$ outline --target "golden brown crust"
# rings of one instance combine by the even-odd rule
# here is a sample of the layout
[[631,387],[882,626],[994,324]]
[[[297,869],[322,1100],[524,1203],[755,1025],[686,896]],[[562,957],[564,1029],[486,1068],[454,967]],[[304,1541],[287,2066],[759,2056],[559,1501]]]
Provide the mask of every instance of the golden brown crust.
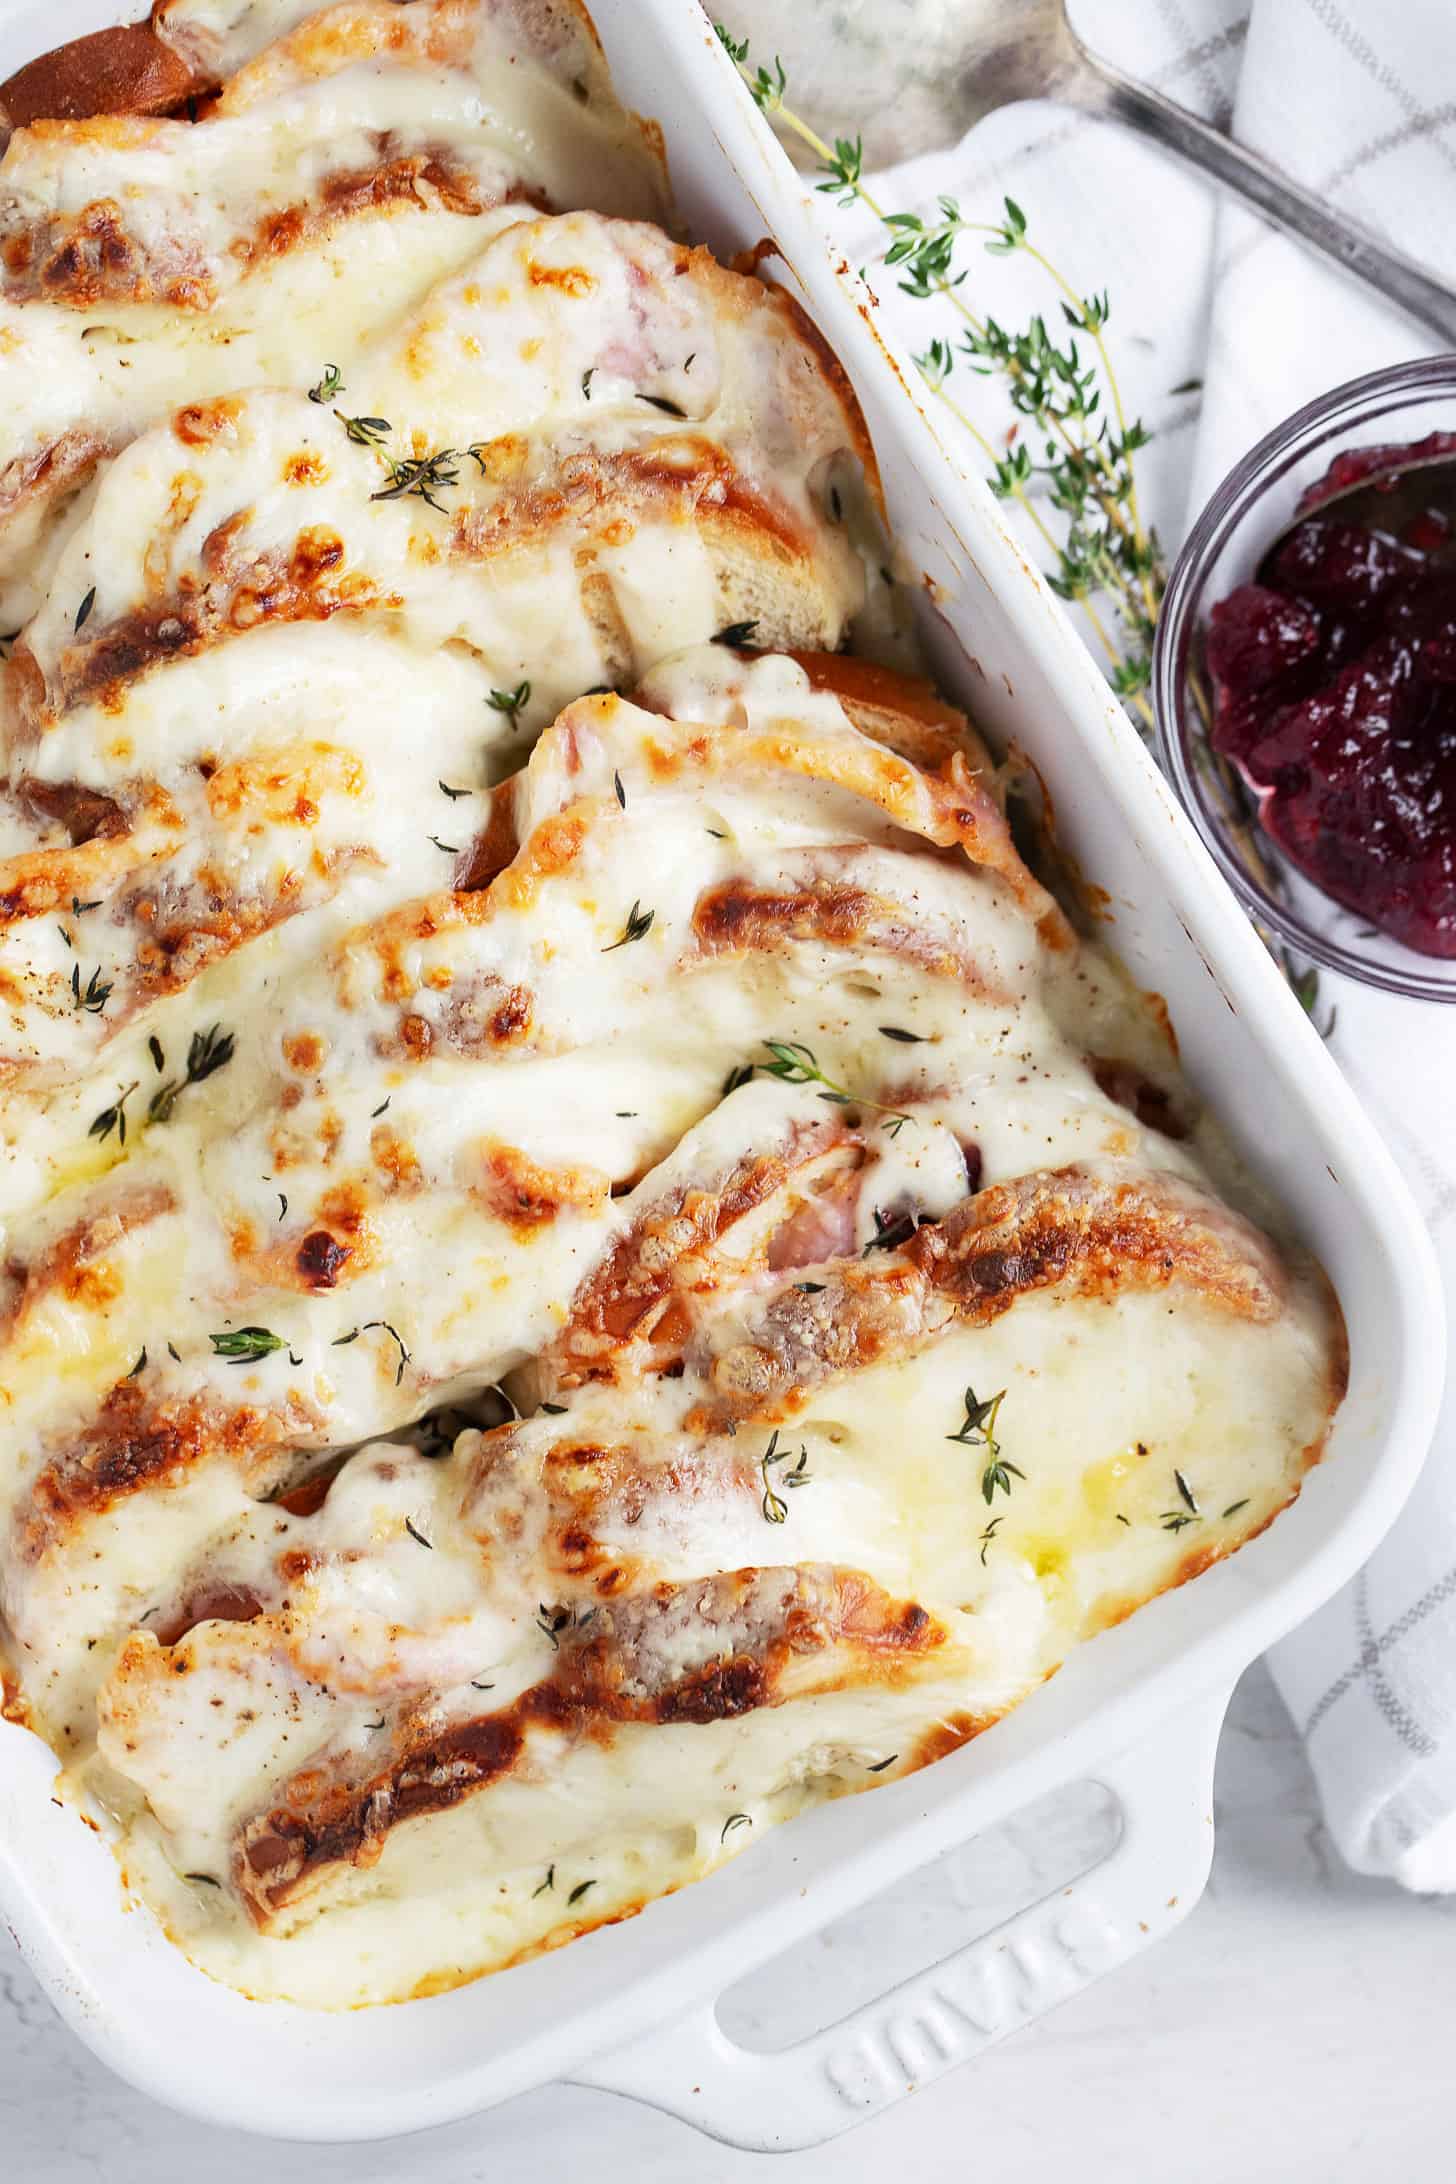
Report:
[[837,698],[850,720],[864,733],[927,771],[944,765],[956,751],[966,752],[989,769],[990,761],[963,712],[946,702],[929,682],[848,653],[796,650],[789,655],[803,668],[815,693],[825,692]]
[[36,1562],[121,1499],[187,1475],[209,1458],[222,1457],[259,1490],[271,1483],[285,1451],[316,1433],[320,1419],[312,1406],[292,1392],[278,1410],[243,1404],[230,1406],[202,1397],[156,1402],[137,1380],[124,1380],[110,1391],[94,1419],[48,1459],[38,1475],[16,1530],[15,1548],[22,1561]]
[[28,1261],[12,1255],[5,1262],[0,1290],[0,1343],[9,1342],[21,1321],[43,1299],[54,1296],[83,1307],[103,1305],[120,1291],[120,1277],[106,1262],[131,1234],[174,1209],[176,1200],[168,1187],[158,1184],[122,1185],[55,1237],[41,1252]]
[[13,130],[49,119],[75,121],[103,115],[164,115],[176,113],[211,87],[209,81],[158,36],[150,22],[103,29],[57,47],[20,68],[0,86],[0,123]]
[[745,881],[730,881],[700,897],[693,913],[693,933],[705,955],[770,952],[788,943],[814,942],[867,955],[887,952],[985,999],[1007,998],[980,964],[890,898],[828,874],[810,878],[803,887],[762,888]]
[[1282,1310],[1286,1285],[1272,1250],[1257,1232],[1206,1192],[1171,1176],[1144,1173],[1121,1179],[1074,1166],[1030,1175],[993,1186],[968,1200],[944,1222],[924,1228],[904,1247],[907,1260],[923,1270],[939,1292],[953,1300],[961,1317],[993,1318],[1019,1295],[1072,1280],[1081,1295],[1183,1283],[1232,1315],[1268,1325]]
[[977,1192],[943,1221],[922,1226],[898,1248],[865,1260],[826,1262],[811,1290],[790,1282],[766,1303],[749,1329],[720,1350],[707,1326],[686,1346],[689,1365],[709,1377],[714,1393],[689,1420],[695,1430],[717,1430],[748,1416],[782,1416],[802,1405],[810,1389],[831,1377],[863,1369],[883,1356],[910,1356],[954,1322],[986,1326],[1026,1295],[1054,1287],[1079,1295],[1109,1298],[1128,1291],[1182,1284],[1234,1316],[1268,1324],[1283,1307],[1284,1280],[1268,1246],[1254,1230],[1202,1191],[1175,1178],[1139,1173],[1125,1177],[1074,1167],[1036,1173]]

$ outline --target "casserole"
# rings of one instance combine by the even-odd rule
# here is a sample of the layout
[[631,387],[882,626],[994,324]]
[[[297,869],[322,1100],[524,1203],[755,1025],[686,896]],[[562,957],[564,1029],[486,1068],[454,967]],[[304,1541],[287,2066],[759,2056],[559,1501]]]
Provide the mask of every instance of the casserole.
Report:
[[[957,487],[926,444],[922,476],[903,441],[892,380],[866,329],[848,309],[772,149],[750,134],[732,171],[714,167],[689,126],[675,162],[683,219],[725,251],[773,230],[812,310],[858,381],[885,466],[898,532],[946,623],[926,630],[943,672],[1002,733],[1018,732],[1065,812],[1074,788],[1080,805],[1067,842],[1088,872],[1116,882],[1131,839],[1150,893],[1115,897],[1115,938],[1135,977],[1170,992],[1191,1063],[1293,1207],[1340,1289],[1356,1342],[1352,1393],[1333,1449],[1355,1448],[1383,1418],[1381,1492],[1353,1470],[1342,1499],[1315,1485],[1297,1556],[1274,1534],[1240,1582],[1198,1586],[1194,1606],[1164,1603],[1156,1643],[1103,1640],[1090,1684],[1082,1661],[1035,1703],[1039,1734],[998,1735],[996,1759],[885,1793],[896,1867],[916,1860],[1154,1719],[1176,1661],[1194,1691],[1219,1667],[1227,1677],[1363,1553],[1417,1460],[1440,1361],[1416,1355],[1410,1340],[1431,1278],[1423,1247],[1388,1167],[1362,1137],[1328,1063],[1301,1054],[1318,1110],[1296,1097],[1284,1040],[1297,1050],[1298,1018],[1227,904],[1211,899],[1164,799],[1042,592],[1020,572],[981,494],[958,531],[937,509]],[[119,1925],[109,1865],[83,1837],[74,1883],[41,1873],[38,1898],[18,1922],[54,1988],[89,2019],[101,2052],[155,2091],[169,2090],[155,2030],[185,2020],[198,2031],[188,2098],[210,2115],[300,2135],[357,2137],[442,2119],[577,2063],[602,2037],[648,2024],[862,1892],[877,1857],[891,1871],[881,1826],[831,1813],[769,1847],[707,1894],[660,1905],[640,1924],[522,1967],[507,1980],[414,2004],[387,2020],[322,2020],[217,1994],[186,1969],[140,1917]],[[675,2068],[710,2121],[765,2144],[820,2137],[917,2071],[924,2036],[943,2063],[988,2030],[1008,2029],[1020,2004],[968,1988],[933,1974],[948,1999],[916,2027],[898,2006],[887,2022],[903,2053],[840,2029],[775,2062],[738,2060],[693,2018],[681,2024],[672,2054],[656,2040],[647,2082],[629,2057],[594,2073],[673,2101]],[[1186,1903],[1207,1859],[1206,1826],[1168,1827],[1160,1852],[1188,1869],[1144,1871],[1146,1824],[1135,1803],[1113,1868],[1055,1915],[1030,1914],[1028,2008],[1074,1980],[1127,1951],[1151,1901]],[[677,74],[702,97],[697,137],[739,97],[700,17],[666,11],[650,61],[610,12],[601,22],[624,97],[644,111],[662,111]],[[45,1841],[44,1758],[12,1732],[18,1865],[74,1856],[75,1820]],[[1243,1059],[1244,1110],[1213,1061],[1227,1046],[1225,1008],[1253,1017],[1262,1083]],[[1081,710],[1084,749],[1056,741],[1064,706]],[[1197,1799],[1209,1756],[1206,1717],[1196,1708],[1187,1725],[1204,1733],[1203,1761],[1189,1760]],[[263,2083],[273,2103],[263,2119],[233,2090]],[[745,2080],[759,2079],[772,2107],[756,2124]],[[1237,1610],[1238,1641],[1213,1642]],[[1309,1166],[1314,1148],[1327,1158],[1322,1182]],[[1117,1777],[1137,1799],[1138,1770]],[[51,1924],[64,1893],[67,1925]]]

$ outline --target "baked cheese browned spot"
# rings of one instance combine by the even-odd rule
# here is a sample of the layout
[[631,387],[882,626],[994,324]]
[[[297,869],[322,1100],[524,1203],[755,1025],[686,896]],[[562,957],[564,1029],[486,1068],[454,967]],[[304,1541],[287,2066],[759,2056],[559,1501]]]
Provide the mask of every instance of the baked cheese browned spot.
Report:
[[694,915],[694,932],[707,955],[765,952],[785,943],[814,941],[872,959],[880,953],[905,955],[932,973],[986,994],[989,984],[981,967],[957,948],[953,941],[907,915],[904,906],[853,881],[853,854],[817,852],[801,861],[804,883],[795,888],[763,888],[744,881],[729,882],[700,899]]
[[158,1403],[135,1381],[123,1381],[108,1394],[94,1420],[47,1457],[35,1480],[18,1527],[14,1549],[28,1561],[67,1550],[73,1537],[120,1499],[170,1485],[203,1462],[222,1458],[260,1491],[282,1473],[284,1453],[317,1436],[320,1415],[307,1398],[293,1393],[278,1407],[264,1408],[246,1403],[225,1404],[198,1397],[176,1403]]

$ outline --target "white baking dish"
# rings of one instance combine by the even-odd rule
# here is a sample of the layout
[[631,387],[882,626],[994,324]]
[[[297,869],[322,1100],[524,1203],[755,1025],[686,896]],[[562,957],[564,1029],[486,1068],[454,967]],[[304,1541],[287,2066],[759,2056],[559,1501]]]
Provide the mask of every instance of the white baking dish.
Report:
[[[110,1850],[50,1795],[54,1761],[33,1736],[0,1724],[0,1904],[58,2009],[103,2059],[146,2091],[209,2120],[301,2139],[363,2139],[450,2120],[556,2076],[635,2093],[745,2147],[802,2146],[830,2136],[1012,2029],[1165,1932],[1198,1898],[1211,1854],[1210,1776],[1218,1728],[1231,1684],[1254,1656],[1323,1601],[1367,1555],[1404,1500],[1430,1438],[1442,1376],[1442,1315],[1432,1250],[1394,1168],[1051,597],[1021,559],[988,492],[947,453],[921,403],[914,370],[880,342],[863,291],[823,237],[821,210],[772,143],[693,0],[597,0],[595,13],[624,97],[663,124],[682,221],[724,255],[772,235],[781,253],[772,270],[795,286],[854,379],[874,434],[898,539],[926,575],[926,630],[945,688],[1033,757],[1049,784],[1067,846],[1112,897],[1115,942],[1138,980],[1168,997],[1189,1072],[1293,1211],[1336,1283],[1351,1331],[1351,1383],[1327,1457],[1296,1506],[1237,1557],[1092,1643],[1010,1719],[926,1772],[787,1826],[716,1877],[557,1953],[450,1994],[390,2009],[331,2016],[248,2002],[194,1972],[141,1909],[125,1910]],[[839,2025],[779,2054],[748,2053],[725,2038],[713,1999],[754,1964],[1046,1790],[1089,1773],[1114,1787],[1125,1810],[1120,1844],[1103,1866]],[[0,75],[57,41],[136,12],[114,0],[28,0],[0,22]]]

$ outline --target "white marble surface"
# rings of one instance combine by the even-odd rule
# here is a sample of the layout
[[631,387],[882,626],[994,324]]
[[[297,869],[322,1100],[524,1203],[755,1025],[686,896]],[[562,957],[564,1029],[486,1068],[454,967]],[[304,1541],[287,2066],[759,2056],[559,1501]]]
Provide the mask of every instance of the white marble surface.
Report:
[[[827,2184],[892,2171],[928,2184],[984,2178],[1036,2184],[1074,2169],[1080,2184],[1229,2184],[1441,2184],[1453,2174],[1450,2045],[1456,2014],[1456,1898],[1421,1900],[1346,1872],[1327,1846],[1303,1754],[1264,1670],[1255,1668],[1237,1691],[1219,1755],[1215,1870],[1203,1903],[1168,1941],[1040,2023],[830,2148],[790,2157],[749,2156],[713,2144],[677,2122],[606,2095],[549,2087],[469,2124],[381,2147],[266,2147],[177,2118],[112,2079],[54,2018],[8,1942],[0,1938],[0,2178],[7,2184],[269,2184],[459,2184],[593,2179],[595,2184]],[[976,1862],[963,1860],[954,1894],[944,1873],[905,1888],[898,1933],[958,1940],[967,1879],[988,1871],[993,1892],[1013,1869],[1036,1870],[1038,1846],[1012,1830]],[[805,1951],[800,1980],[838,1998],[872,1977],[882,1954],[883,1922],[864,1917]]]

